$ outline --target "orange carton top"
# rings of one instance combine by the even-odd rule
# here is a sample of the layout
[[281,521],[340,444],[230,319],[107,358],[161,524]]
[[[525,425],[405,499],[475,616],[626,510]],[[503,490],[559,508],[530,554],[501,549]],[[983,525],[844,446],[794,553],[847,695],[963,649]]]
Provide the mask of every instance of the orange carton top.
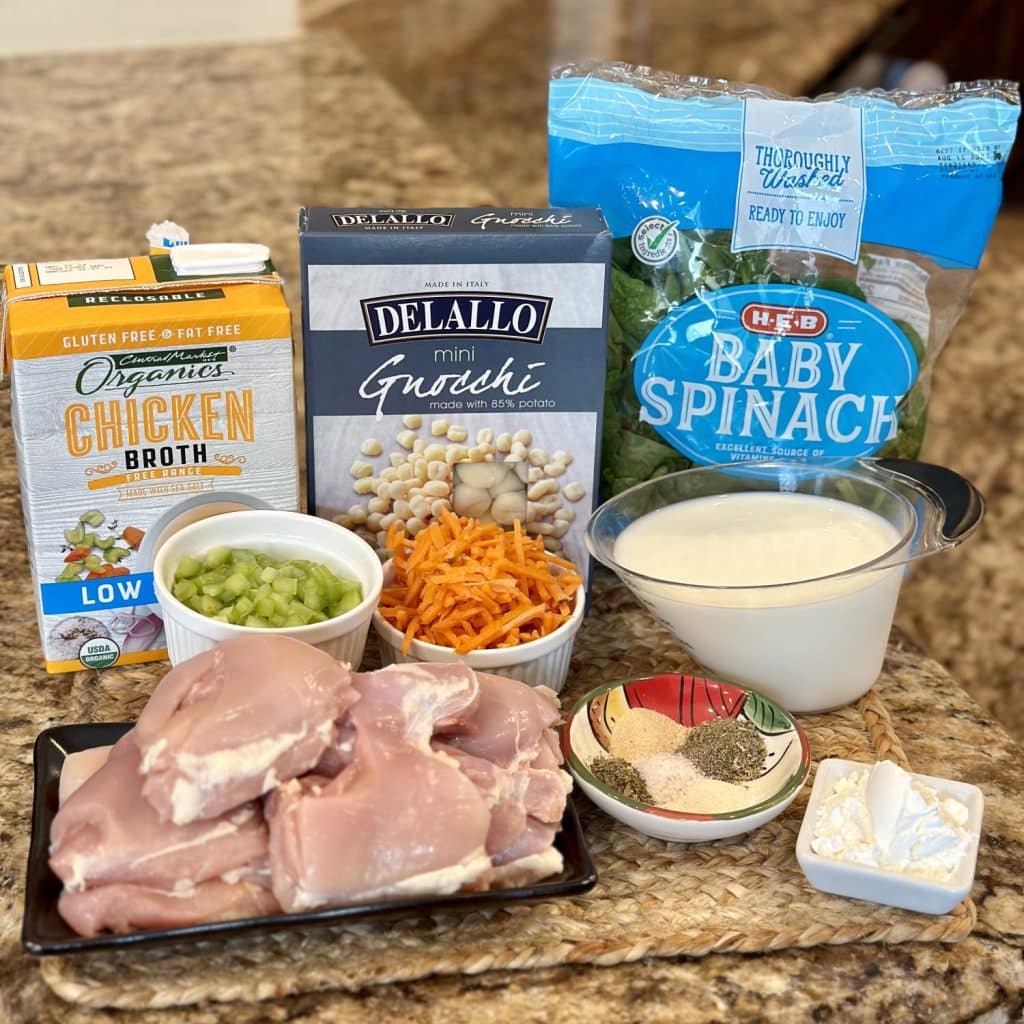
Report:
[[0,297],[3,303],[3,317],[0,323],[0,352],[5,373],[14,361],[100,350],[108,352],[157,346],[183,346],[220,341],[241,341],[290,336],[290,315],[283,295],[281,279],[268,260],[262,272],[239,275],[178,277],[167,253],[119,258],[12,264],[4,269]]

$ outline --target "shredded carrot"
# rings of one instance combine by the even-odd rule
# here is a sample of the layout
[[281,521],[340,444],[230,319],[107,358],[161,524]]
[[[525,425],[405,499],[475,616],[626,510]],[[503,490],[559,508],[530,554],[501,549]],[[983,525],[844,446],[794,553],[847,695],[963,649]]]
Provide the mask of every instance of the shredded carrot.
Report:
[[521,524],[519,520],[515,518],[513,527],[514,535],[514,543],[517,560],[521,564],[525,564],[526,560],[523,537],[523,533]]
[[511,531],[446,512],[413,538],[406,536],[399,521],[392,522],[387,535],[395,578],[382,592],[379,610],[384,619],[403,633],[402,652],[407,653],[414,638],[452,649],[460,655],[479,649],[514,646],[550,634],[570,618],[582,579],[574,563],[546,552],[541,537],[526,534],[517,520]]

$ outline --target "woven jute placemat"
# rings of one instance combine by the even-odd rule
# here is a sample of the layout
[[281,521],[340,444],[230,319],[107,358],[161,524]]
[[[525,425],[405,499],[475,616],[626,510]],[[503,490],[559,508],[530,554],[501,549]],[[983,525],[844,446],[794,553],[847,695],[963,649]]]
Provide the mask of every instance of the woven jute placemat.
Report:
[[[40,966],[44,980],[63,999],[92,1007],[150,1009],[218,1001],[252,1001],[332,989],[352,990],[439,974],[472,974],[495,969],[524,969],[569,963],[614,964],[648,957],[699,956],[716,951],[761,952],[783,948],[859,942],[954,942],[968,936],[977,915],[969,899],[946,916],[925,916],[823,894],[809,887],[795,859],[795,844],[810,784],[785,813],[756,832],[715,843],[686,846],[643,837],[576,798],[600,880],[596,888],[583,896],[494,911],[431,916],[150,950],[43,959]],[[696,671],[680,645],[620,587],[601,588],[578,638],[563,707],[600,682],[666,671]],[[906,767],[906,758],[882,700],[873,689],[854,706],[824,715],[802,717],[815,762],[830,756],[865,761],[888,758]]]

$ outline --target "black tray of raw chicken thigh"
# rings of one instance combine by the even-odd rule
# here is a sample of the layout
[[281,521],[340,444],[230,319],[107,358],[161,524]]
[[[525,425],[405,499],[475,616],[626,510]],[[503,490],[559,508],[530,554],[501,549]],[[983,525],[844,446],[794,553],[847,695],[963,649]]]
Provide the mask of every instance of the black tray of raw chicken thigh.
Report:
[[554,845],[563,856],[562,872],[522,887],[427,896],[421,895],[294,913],[278,913],[123,934],[102,933],[88,938],[75,933],[57,912],[62,884],[49,865],[51,825],[58,809],[60,777],[65,758],[73,753],[116,744],[134,723],[91,723],[59,726],[43,731],[37,739],[34,752],[35,780],[32,832],[28,862],[22,940],[24,948],[33,955],[67,954],[114,947],[155,945],[238,936],[303,927],[428,914],[439,910],[468,911],[583,893],[593,887],[597,878],[572,801],[568,801]]

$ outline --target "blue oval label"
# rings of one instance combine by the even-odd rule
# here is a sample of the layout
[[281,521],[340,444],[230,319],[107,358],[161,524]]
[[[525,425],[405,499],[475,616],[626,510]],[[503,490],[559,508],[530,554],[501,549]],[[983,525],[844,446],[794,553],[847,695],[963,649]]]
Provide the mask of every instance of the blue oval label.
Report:
[[646,338],[634,360],[634,384],[640,403],[640,420],[651,424],[661,437],[692,460],[707,464],[762,458],[856,458],[874,453],[897,434],[898,404],[917,378],[918,362],[911,343],[895,323],[876,308],[845,294],[790,285],[745,285],[709,293],[669,312]]

